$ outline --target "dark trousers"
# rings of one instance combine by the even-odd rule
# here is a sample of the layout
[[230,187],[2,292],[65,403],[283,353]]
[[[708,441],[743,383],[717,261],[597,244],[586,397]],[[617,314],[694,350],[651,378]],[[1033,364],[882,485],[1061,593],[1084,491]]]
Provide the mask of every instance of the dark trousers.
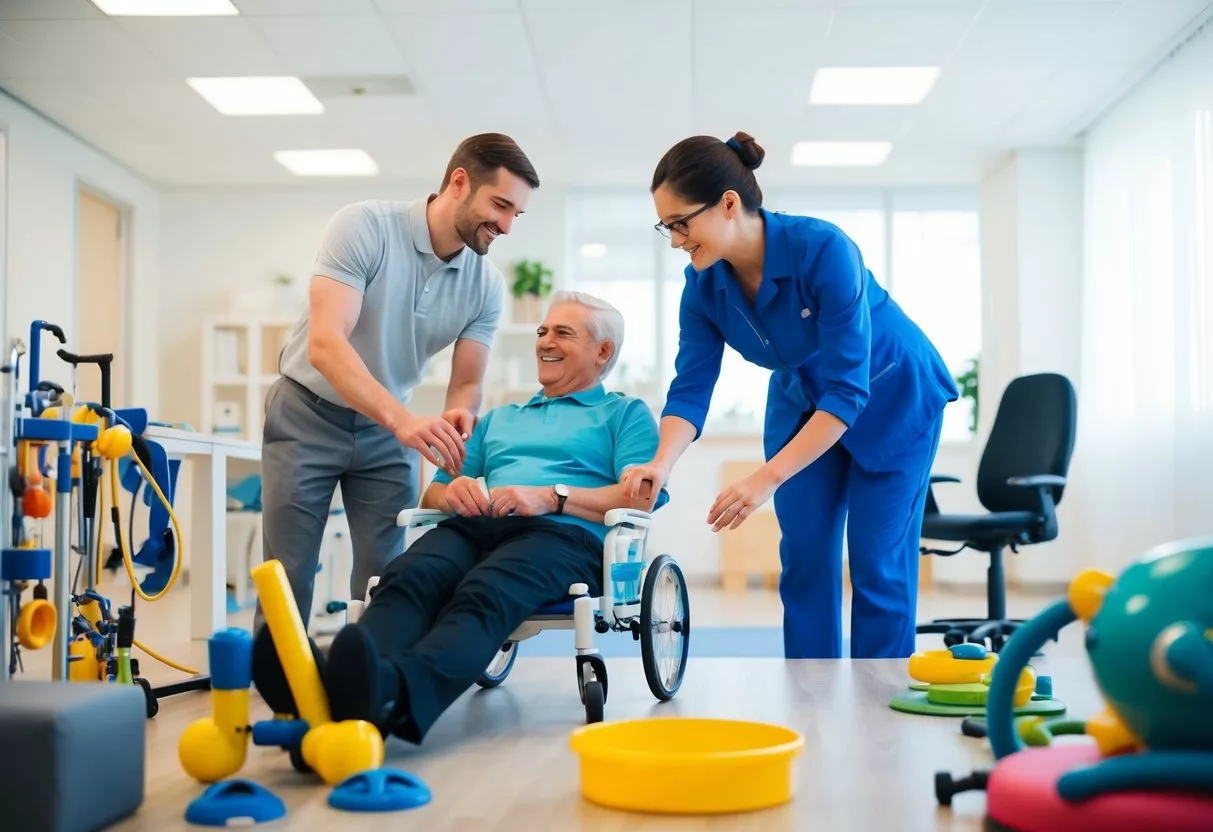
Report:
[[403,688],[394,734],[419,744],[440,715],[479,678],[512,632],[543,605],[566,599],[570,585],[584,581],[594,595],[601,592],[603,542],[584,527],[542,518],[508,517],[504,518],[455,518],[445,521],[421,536],[388,566],[357,623],[373,638],[382,658],[393,664],[402,678]]

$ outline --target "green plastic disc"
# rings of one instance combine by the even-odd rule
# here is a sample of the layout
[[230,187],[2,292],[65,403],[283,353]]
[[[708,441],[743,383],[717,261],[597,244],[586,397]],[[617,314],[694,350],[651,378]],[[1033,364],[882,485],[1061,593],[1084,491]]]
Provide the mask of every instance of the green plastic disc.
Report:
[[[890,702],[890,707],[898,711],[922,715],[954,717],[977,716],[986,716],[986,705],[952,705],[938,704],[928,701],[927,693],[923,691],[907,690],[894,697]],[[1065,713],[1066,709],[1065,703],[1058,699],[1033,699],[1024,706],[1015,710],[1015,716],[1039,715],[1052,716]]]
[[927,692],[927,700],[932,704],[946,705],[985,706],[989,690],[989,686],[979,683],[970,683],[966,684],[933,684]]

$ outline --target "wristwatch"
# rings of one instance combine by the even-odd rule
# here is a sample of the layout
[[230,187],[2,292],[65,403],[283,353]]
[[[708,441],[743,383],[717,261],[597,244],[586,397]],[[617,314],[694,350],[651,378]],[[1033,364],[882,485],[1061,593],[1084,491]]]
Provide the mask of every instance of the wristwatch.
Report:
[[563,514],[564,506],[569,494],[569,489],[567,485],[561,484],[556,484],[553,489],[557,499],[557,505],[555,514],[559,515]]

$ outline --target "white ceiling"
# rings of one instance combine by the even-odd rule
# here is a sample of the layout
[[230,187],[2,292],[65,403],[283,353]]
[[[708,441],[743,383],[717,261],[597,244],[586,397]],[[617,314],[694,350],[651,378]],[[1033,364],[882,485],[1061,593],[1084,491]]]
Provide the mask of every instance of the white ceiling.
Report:
[[[754,134],[767,149],[763,185],[871,185],[973,182],[990,159],[1010,148],[1071,143],[1099,112],[1149,71],[1196,24],[1213,13],[1212,0],[503,0],[233,0],[241,15],[228,17],[108,18],[88,0],[0,0],[0,87],[165,187],[257,185],[299,181],[272,159],[274,150],[360,146],[377,159],[383,178],[436,180],[456,142],[471,132],[494,130],[511,133],[533,158],[545,182],[645,185],[661,152],[682,136],[705,132],[725,138],[740,129]],[[236,118],[220,115],[184,82],[187,76],[296,75],[337,90],[364,83],[374,92],[377,76],[406,76],[412,94],[322,94],[323,115]],[[939,65],[944,69],[931,95],[918,107],[811,107],[806,103],[815,68],[825,65]],[[895,146],[884,166],[874,169],[796,169],[787,164],[794,141],[811,140],[891,140]]]

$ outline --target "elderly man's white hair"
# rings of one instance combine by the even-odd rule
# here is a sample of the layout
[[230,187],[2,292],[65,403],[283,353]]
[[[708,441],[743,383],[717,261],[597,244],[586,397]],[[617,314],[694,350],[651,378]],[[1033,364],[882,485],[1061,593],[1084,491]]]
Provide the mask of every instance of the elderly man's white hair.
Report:
[[618,309],[606,301],[588,293],[566,290],[559,290],[552,295],[551,305],[574,303],[582,305],[591,311],[586,320],[590,335],[598,342],[611,341],[615,345],[612,354],[600,371],[599,378],[603,379],[611,372],[622,350],[625,329],[623,316]]

